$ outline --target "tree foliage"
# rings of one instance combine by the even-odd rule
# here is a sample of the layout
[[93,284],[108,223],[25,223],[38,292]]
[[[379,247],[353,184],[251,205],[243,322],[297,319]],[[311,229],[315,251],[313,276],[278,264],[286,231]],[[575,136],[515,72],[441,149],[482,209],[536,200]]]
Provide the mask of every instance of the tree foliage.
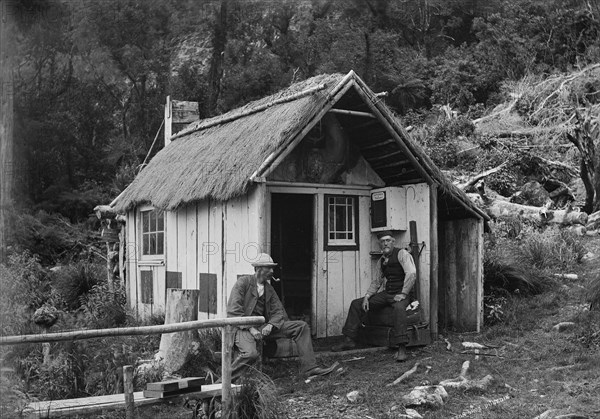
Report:
[[59,212],[73,221],[84,220],[95,204],[109,201],[133,178],[150,149],[161,122],[165,96],[199,102],[201,117],[213,116],[282,88],[293,82],[322,73],[356,71],[376,91],[389,91],[387,103],[401,114],[444,104],[463,112],[504,101],[502,86],[530,74],[547,74],[579,68],[600,59],[600,11],[594,2],[526,0],[510,1],[425,0],[390,2],[379,0],[312,0],[308,1],[220,0],[197,2],[190,0],[119,0],[68,2],[57,0],[40,0],[29,6],[17,5],[18,39],[15,76],[16,140],[24,164],[21,188],[23,197],[35,208]]

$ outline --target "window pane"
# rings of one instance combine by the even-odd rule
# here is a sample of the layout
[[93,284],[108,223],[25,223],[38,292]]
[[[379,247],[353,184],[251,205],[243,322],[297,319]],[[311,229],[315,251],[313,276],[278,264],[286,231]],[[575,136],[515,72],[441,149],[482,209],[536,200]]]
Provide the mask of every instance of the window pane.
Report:
[[144,234],[142,237],[143,253],[144,255],[148,255],[149,253],[149,236],[148,234]]
[[347,239],[352,240],[354,239],[353,233],[351,232],[347,234]]
[[156,212],[152,210],[152,211],[149,212],[150,217],[149,230],[150,232],[156,231]]
[[331,231],[335,231],[335,206],[331,205],[329,207],[329,214],[328,229],[331,233]]
[[164,213],[163,211],[159,211],[159,212],[157,215],[157,223],[158,221],[157,231],[164,231]]
[[352,206],[348,206],[347,209],[347,219],[346,230],[349,231],[353,231],[353,218],[352,220],[353,215]]
[[346,219],[345,207],[341,206],[337,206],[339,207],[336,207],[336,231],[345,231],[347,230]]
[[336,233],[336,239],[341,240],[345,240],[346,238],[346,233],[343,233],[340,232]]
[[147,232],[149,229],[149,216],[148,212],[142,212],[142,232]]
[[149,254],[154,255],[156,254],[156,235],[154,234],[150,234],[149,237],[150,239]]
[[160,232],[162,233],[157,233],[157,254],[163,254],[164,252],[164,233]]

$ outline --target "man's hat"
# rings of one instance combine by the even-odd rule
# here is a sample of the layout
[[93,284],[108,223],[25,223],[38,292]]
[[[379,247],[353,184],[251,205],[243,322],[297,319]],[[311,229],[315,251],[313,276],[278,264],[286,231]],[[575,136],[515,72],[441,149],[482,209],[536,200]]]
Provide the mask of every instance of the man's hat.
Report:
[[269,255],[265,253],[260,253],[255,261],[251,263],[252,266],[257,267],[273,267],[278,265],[274,262],[270,255]]
[[378,232],[377,233],[376,235],[378,239],[381,239],[387,236],[389,236],[393,238],[393,234],[392,231],[386,230]]

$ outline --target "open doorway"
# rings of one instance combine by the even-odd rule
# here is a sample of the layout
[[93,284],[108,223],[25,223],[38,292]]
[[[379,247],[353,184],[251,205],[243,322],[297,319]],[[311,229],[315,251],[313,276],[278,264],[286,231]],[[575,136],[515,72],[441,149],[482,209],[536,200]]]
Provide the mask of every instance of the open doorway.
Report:
[[292,194],[274,193],[271,197],[271,253],[273,258],[278,264],[274,273],[275,277],[282,280],[273,284],[291,320],[300,319],[310,324],[312,295],[312,267],[314,252],[313,236],[314,232],[314,217],[313,213],[314,197],[309,194]]

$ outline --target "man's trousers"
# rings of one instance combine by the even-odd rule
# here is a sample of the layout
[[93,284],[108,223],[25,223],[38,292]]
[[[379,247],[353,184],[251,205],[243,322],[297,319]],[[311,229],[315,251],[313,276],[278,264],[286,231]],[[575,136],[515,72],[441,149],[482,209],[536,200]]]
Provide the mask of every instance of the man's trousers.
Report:
[[[390,294],[384,291],[372,295],[369,299],[369,311],[374,311],[389,306],[393,306],[393,333],[390,339],[390,345],[395,346],[408,343],[407,326],[407,318],[406,309],[409,303],[409,297],[399,302],[394,300],[395,294]],[[344,335],[354,340],[357,338],[358,330],[364,322],[367,314],[362,308],[363,298],[352,300],[348,313],[347,319],[342,331]]]
[[[304,373],[317,366],[312,344],[310,328],[306,322],[297,320],[298,321],[284,321],[282,325],[279,329],[274,328],[270,335],[264,338],[266,339],[289,338],[293,339],[297,347],[300,363],[300,372]],[[237,329],[235,337],[235,344],[238,354],[232,365],[232,380],[239,378],[247,366],[253,365],[257,360],[259,356],[257,349],[257,344],[262,344],[262,342],[256,341],[248,329]]]

